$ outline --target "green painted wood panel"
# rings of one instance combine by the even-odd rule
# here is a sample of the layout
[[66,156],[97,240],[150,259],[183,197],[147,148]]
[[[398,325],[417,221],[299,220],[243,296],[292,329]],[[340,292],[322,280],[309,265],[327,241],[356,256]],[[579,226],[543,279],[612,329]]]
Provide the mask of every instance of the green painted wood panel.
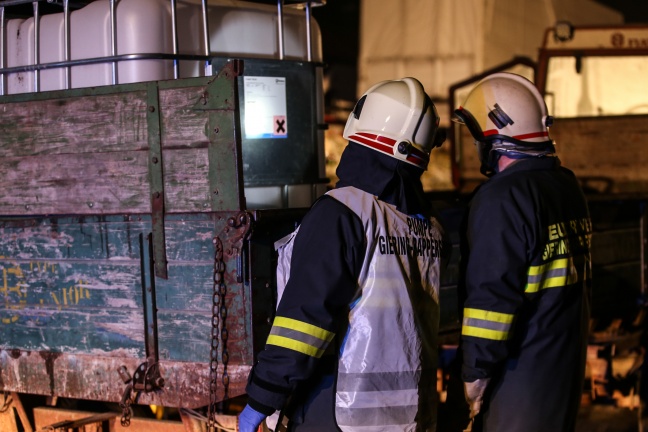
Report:
[[[0,219],[0,348],[76,353],[105,354],[122,350],[135,357],[145,358],[143,309],[139,236],[148,234],[151,229],[150,217],[112,216],[33,219],[29,220]],[[165,226],[169,264],[169,280],[156,278],[156,300],[158,311],[158,333],[161,358],[182,361],[209,361],[211,307],[213,288],[213,236],[225,226],[226,218],[199,214],[167,217]],[[249,362],[249,329],[246,324],[249,315],[242,283],[235,283],[236,261],[228,257],[227,266],[230,345],[232,362]]]
[[[235,84],[229,77],[224,84],[212,77],[144,86],[140,84],[117,86],[109,94],[104,87],[82,92],[49,92],[51,99],[41,93],[27,101],[24,95],[0,96],[0,171],[4,174],[0,180],[0,215],[135,214],[150,214],[152,189],[149,172],[152,161],[149,144],[159,134],[163,165],[162,176],[166,213],[178,213],[238,210],[242,180],[239,176],[236,142],[233,130],[228,140],[214,133],[213,115],[232,117],[234,106],[203,105],[199,102],[208,93],[213,100],[218,92]],[[159,107],[149,106],[147,102],[159,98]],[[218,185],[210,185],[210,179],[218,179]],[[214,189],[221,195],[214,201]],[[159,116],[149,115],[159,110]]]
[[[124,385],[114,371],[124,364],[131,372],[149,355],[146,326],[145,304],[150,292],[156,294],[157,346],[163,376],[168,382],[164,392],[144,395],[142,400],[160,404],[193,407],[206,404],[211,339],[214,253],[213,236],[221,236],[224,247],[229,363],[231,395],[242,394],[252,360],[251,298],[248,286],[237,279],[238,251],[234,246],[239,231],[227,222],[242,209],[240,142],[236,134],[235,79],[230,71],[222,76],[6,96],[0,98],[0,242],[0,389],[13,391],[118,401]],[[154,251],[162,249],[168,261],[168,279],[152,276],[147,242],[151,232]],[[151,204],[154,191],[164,191],[164,206]]]
[[0,158],[40,155],[75,154],[143,150],[147,149],[146,92],[140,90],[121,93],[103,94],[80,97],[64,97],[58,96],[48,100],[39,100],[12,102],[12,98],[3,98],[10,103],[2,103],[0,130],[1,141]]

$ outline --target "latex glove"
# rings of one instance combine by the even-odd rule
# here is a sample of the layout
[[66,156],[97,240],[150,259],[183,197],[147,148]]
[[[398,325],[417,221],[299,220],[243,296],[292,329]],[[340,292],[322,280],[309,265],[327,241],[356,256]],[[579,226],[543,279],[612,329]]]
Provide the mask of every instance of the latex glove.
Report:
[[259,426],[267,416],[255,410],[248,405],[246,405],[242,412],[239,415],[238,420],[238,424],[239,432],[257,432]]
[[485,378],[479,379],[473,382],[464,382],[464,387],[465,397],[470,409],[470,419],[474,419],[475,416],[480,412],[483,402],[483,397],[487,387],[490,381],[490,378]]

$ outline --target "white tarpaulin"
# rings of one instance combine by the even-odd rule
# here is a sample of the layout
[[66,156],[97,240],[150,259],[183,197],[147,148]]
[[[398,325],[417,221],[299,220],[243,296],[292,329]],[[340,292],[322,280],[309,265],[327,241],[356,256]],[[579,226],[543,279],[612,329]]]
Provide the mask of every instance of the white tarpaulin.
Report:
[[446,99],[447,90],[451,84],[474,73],[479,69],[477,53],[481,51],[481,38],[475,36],[480,34],[483,20],[483,0],[403,0],[399,1],[387,0],[366,0],[361,3],[359,78],[359,93],[374,83],[382,80],[411,76],[418,78],[432,97]]
[[[361,0],[360,45],[358,95],[377,81],[413,75],[423,83],[428,93],[436,100],[446,100],[451,85],[494,66],[510,60],[515,56],[525,56],[534,59],[543,40],[545,29],[555,24],[556,20],[567,20],[576,25],[591,24],[622,24],[622,15],[591,0]],[[441,112],[442,118],[448,116]]]

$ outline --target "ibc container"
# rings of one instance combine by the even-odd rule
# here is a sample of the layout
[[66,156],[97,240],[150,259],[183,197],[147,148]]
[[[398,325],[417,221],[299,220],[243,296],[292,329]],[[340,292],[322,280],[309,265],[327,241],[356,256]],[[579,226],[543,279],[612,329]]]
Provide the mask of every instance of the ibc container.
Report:
[[[252,3],[238,0],[219,0],[209,2],[208,11],[210,53],[214,56],[231,56],[273,59],[280,59],[280,42],[278,30],[278,15],[276,6]],[[178,28],[178,45],[180,53],[195,54],[205,54],[205,47],[201,4],[199,0],[180,0],[177,4]],[[283,19],[284,60],[307,60],[308,56],[306,21],[304,11],[291,8],[283,8]],[[317,22],[311,18],[312,61],[322,61],[321,33]],[[204,70],[199,62],[185,62],[180,64],[180,76],[184,77],[204,75]]]
[[[276,7],[237,0],[219,0],[208,2],[210,55],[262,58],[280,58],[280,47],[278,31],[278,16]],[[116,4],[117,55],[134,54],[173,53],[171,6],[169,0],[120,0]],[[97,0],[70,14],[70,50],[71,60],[112,56],[112,44],[109,0]],[[179,0],[177,4],[178,53],[206,55],[201,0]],[[7,68],[34,64],[34,18],[7,20]],[[65,61],[64,17],[62,12],[40,17],[39,63]],[[130,60],[118,62],[116,83],[129,83],[173,78],[173,62],[169,60]],[[307,60],[305,12],[286,7],[283,12],[284,60]],[[112,63],[81,65],[71,67],[71,87],[76,88],[113,84]],[[35,91],[34,71],[8,74],[7,94],[30,92]],[[65,89],[65,73],[63,68],[40,71],[39,87],[40,91]],[[201,76],[206,73],[201,61],[181,61],[179,77]],[[315,20],[311,18],[312,60],[322,61],[320,30]]]
[[[209,52],[211,57],[232,57],[266,59],[308,60],[306,12],[289,6],[282,9],[283,48],[279,34],[279,16],[277,6],[261,4],[238,0],[209,0],[208,5]],[[120,0],[115,3],[117,55],[173,53],[173,27],[170,0]],[[110,0],[97,0],[70,14],[70,60],[76,60],[107,57],[112,55]],[[250,208],[308,207],[313,198],[313,184],[295,181],[299,184],[246,184],[247,201]],[[179,54],[206,55],[202,6],[201,0],[176,0],[178,50]],[[35,63],[34,17],[27,19],[10,19],[6,25],[6,40],[7,68],[30,65]],[[65,61],[65,39],[64,16],[63,12],[41,16],[39,23],[39,58],[41,64]],[[169,79],[174,77],[173,60],[129,60],[116,63],[116,82],[120,84]],[[76,65],[70,67],[71,87],[76,88],[111,85],[113,81],[113,63]],[[36,88],[34,71],[7,74],[7,94],[34,92]],[[39,91],[66,89],[65,68],[40,70],[39,75]],[[205,62],[184,60],[179,63],[179,78],[202,76],[206,74]],[[322,61],[321,36],[317,22],[311,18],[311,61]],[[322,96],[319,92],[317,122],[323,123]],[[323,131],[318,133],[318,147],[323,147]],[[250,151],[244,142],[244,152]]]

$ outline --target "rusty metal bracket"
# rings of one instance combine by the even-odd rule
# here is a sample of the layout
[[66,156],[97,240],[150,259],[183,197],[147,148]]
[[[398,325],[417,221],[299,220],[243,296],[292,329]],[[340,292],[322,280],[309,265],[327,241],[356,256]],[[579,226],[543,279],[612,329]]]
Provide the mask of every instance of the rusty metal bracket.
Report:
[[252,233],[253,223],[253,215],[249,212],[245,211],[238,214],[236,218],[230,218],[228,221],[228,225],[237,230],[240,234],[233,246],[233,252],[236,256],[237,264],[237,268],[236,279],[238,283],[242,283],[244,278],[245,264],[243,260],[243,250],[245,246],[245,243],[249,238]]
[[133,376],[133,389],[136,391],[150,392],[164,387],[165,382],[160,374],[158,362],[150,356],[146,362],[139,365]]
[[[207,133],[209,140],[208,154],[209,166],[209,180],[211,195],[211,211],[232,211],[245,209],[245,203],[243,187],[241,129],[238,90],[238,77],[243,74],[243,60],[234,59],[227,62],[215,77],[211,79],[193,107],[194,110],[209,111],[209,121]],[[236,163],[231,163],[233,153]]]
[[243,250],[245,246],[245,241],[249,238],[253,231],[254,219],[253,215],[248,211],[241,211],[235,216],[228,218],[226,225],[218,236],[224,242],[224,259],[227,261],[235,258],[237,265],[236,278],[236,282],[240,283],[243,282],[245,267]]
[[154,253],[153,234],[148,234],[146,242],[142,233],[139,237],[140,253],[140,263],[142,294],[144,313],[144,325],[145,345],[147,360],[139,365],[132,377],[125,366],[121,366],[117,371],[125,386],[119,406],[122,410],[121,423],[123,427],[129,427],[132,414],[131,405],[136,402],[141,392],[150,392],[163,388],[165,383],[160,373],[159,366],[157,331],[157,310],[155,298],[155,288],[154,265],[152,257]]
[[140,264],[141,272],[142,297],[144,313],[144,323],[145,327],[144,331],[146,355],[148,361],[157,364],[159,358],[158,351],[157,316],[155,281],[153,273],[154,259],[152,261],[155,251],[154,237],[151,233],[147,237],[147,241],[144,241],[143,234],[140,234],[140,240],[141,260]]
[[153,256],[156,276],[164,279],[168,278],[164,220],[165,208],[164,179],[161,140],[161,127],[158,86],[156,82],[152,82],[147,85],[147,119],[149,154],[149,174],[151,201],[151,206],[153,241]]
[[231,59],[222,67],[218,74],[207,82],[207,86],[193,107],[194,110],[203,110],[207,111],[218,110],[222,110],[231,111],[237,109],[238,96],[236,82],[237,77],[243,74],[244,66],[243,60],[237,59]]
[[154,358],[149,357],[146,362],[140,364],[132,377],[125,366],[122,365],[118,370],[118,374],[126,386],[123,393],[119,405],[122,410],[121,425],[124,427],[129,427],[132,414],[131,404],[136,403],[142,391],[146,393],[160,389],[164,387],[165,382],[160,373],[158,362]]

